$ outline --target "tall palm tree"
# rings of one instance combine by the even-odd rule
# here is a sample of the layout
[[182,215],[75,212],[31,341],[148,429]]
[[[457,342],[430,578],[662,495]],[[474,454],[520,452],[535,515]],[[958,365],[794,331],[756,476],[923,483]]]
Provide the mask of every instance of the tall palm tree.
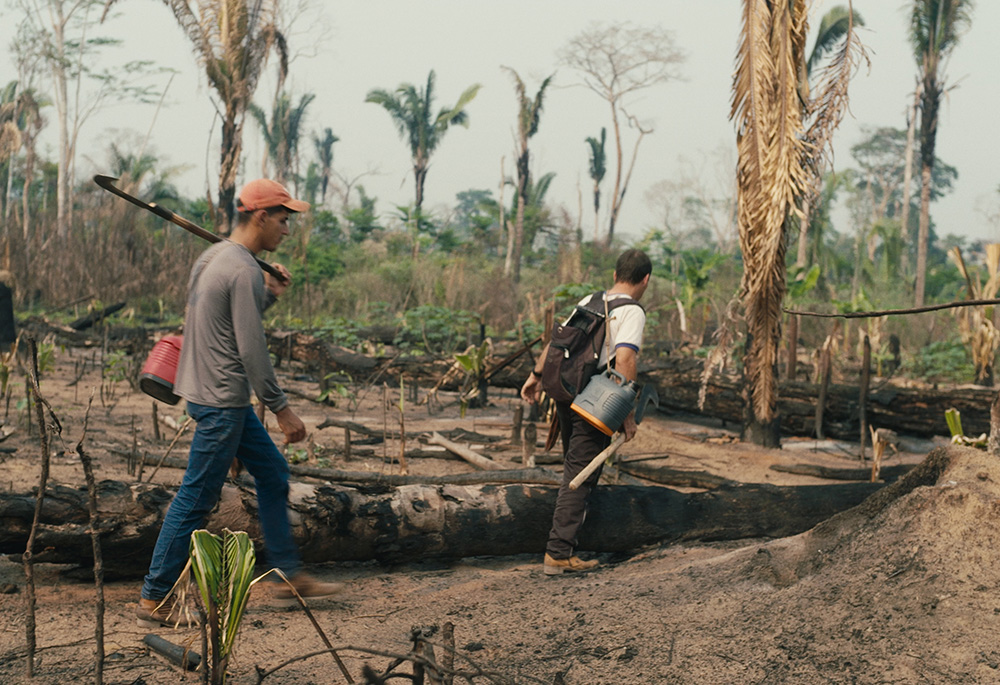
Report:
[[776,447],[779,443],[776,370],[780,340],[781,308],[786,289],[785,262],[787,216],[797,210],[796,204],[815,183],[821,160],[847,104],[846,85],[853,68],[854,44],[850,39],[828,69],[816,96],[810,99],[814,112],[811,125],[806,129],[802,112],[800,82],[808,25],[806,0],[743,0],[743,16],[733,88],[731,117],[736,122],[739,159],[737,171],[739,235],[744,264],[741,291],[747,329],[744,359],[745,389],[743,438],[759,444]]
[[222,121],[218,197],[216,212],[217,229],[223,234],[229,233],[235,209],[236,178],[242,151],[242,133],[246,112],[272,50],[276,50],[280,59],[279,77],[287,73],[287,48],[284,37],[276,26],[278,0],[168,0],[162,0],[170,9],[195,48],[195,55],[204,68],[209,85],[214,89],[220,100],[216,107]]
[[318,159],[321,184],[321,204],[325,203],[329,183],[332,173],[332,169],[334,156],[333,151],[333,145],[341,139],[334,135],[331,128],[326,127],[322,139],[315,132],[312,136],[312,139]]
[[286,186],[289,179],[294,178],[297,185],[297,171],[298,147],[302,132],[302,126],[308,106],[317,96],[309,93],[302,95],[298,105],[293,106],[287,93],[281,92],[275,100],[270,122],[262,108],[252,103],[248,107],[248,111],[258,124],[267,146],[268,157],[273,167],[273,179]]
[[594,244],[598,244],[599,237],[600,184],[606,174],[606,154],[605,150],[606,136],[606,128],[602,127],[599,141],[592,136],[585,139],[590,149],[589,162],[589,174],[594,183],[593,190],[593,204],[595,216]]
[[430,158],[451,125],[468,126],[468,116],[464,108],[475,96],[481,86],[477,83],[466,89],[453,107],[441,109],[437,115],[432,114],[434,96],[435,72],[431,69],[424,87],[418,88],[412,84],[403,83],[394,91],[373,88],[367,95],[365,101],[379,105],[385,109],[398,129],[400,137],[406,139],[410,148],[415,184],[415,215],[419,215],[423,202],[425,181]]
[[929,211],[939,108],[941,99],[946,89],[944,76],[941,70],[943,63],[956,46],[963,31],[970,25],[973,5],[972,0],[914,0],[910,25],[910,40],[918,66],[920,81],[920,131],[921,194],[917,246],[915,297],[915,307],[924,304],[929,228]]
[[517,178],[517,201],[514,230],[508,236],[508,250],[505,263],[505,274],[515,283],[519,282],[521,258],[524,244],[524,224],[525,210],[528,203],[529,181],[530,176],[528,140],[537,133],[546,89],[551,83],[553,76],[544,79],[533,99],[527,95],[526,88],[520,76],[512,68],[502,67],[511,73],[518,101],[517,156],[516,162]]

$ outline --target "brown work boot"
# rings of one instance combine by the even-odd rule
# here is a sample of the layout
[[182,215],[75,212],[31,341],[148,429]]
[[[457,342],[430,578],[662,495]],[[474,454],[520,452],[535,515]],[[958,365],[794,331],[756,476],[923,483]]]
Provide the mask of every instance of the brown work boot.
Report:
[[[316,600],[325,599],[342,592],[346,587],[343,583],[331,582],[333,583],[322,582],[303,572],[299,572],[289,579],[295,590],[304,600]],[[279,606],[298,606],[298,601],[294,593],[287,583],[283,582],[274,591],[275,604]]]
[[544,557],[544,573],[547,575],[558,575],[564,573],[580,572],[592,570],[600,565],[597,560],[584,561],[575,556],[565,559],[554,559],[547,552]]
[[186,629],[197,628],[199,624],[197,617],[190,608],[177,602],[175,595],[171,595],[164,600],[157,600],[140,598],[136,613],[138,626],[143,628],[154,629],[162,627],[166,627]]

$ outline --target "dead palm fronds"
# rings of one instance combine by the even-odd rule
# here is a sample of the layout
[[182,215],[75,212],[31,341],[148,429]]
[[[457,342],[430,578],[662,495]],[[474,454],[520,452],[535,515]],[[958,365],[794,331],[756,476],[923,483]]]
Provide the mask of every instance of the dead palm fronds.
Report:
[[850,36],[821,75],[815,100],[800,90],[800,74],[804,61],[808,21],[806,0],[743,0],[743,22],[734,79],[731,118],[736,122],[739,159],[737,170],[738,200],[738,221],[744,269],[741,291],[747,325],[747,342],[744,365],[747,382],[749,425],[776,425],[777,388],[776,369],[780,338],[781,304],[785,294],[786,219],[790,212],[800,213],[795,203],[816,187],[829,142],[847,104],[847,83],[857,56],[858,44]]
[[[287,44],[277,25],[278,0],[184,0],[163,0],[193,45],[196,58],[202,65],[209,84],[221,100],[215,104],[222,126],[217,215],[217,228],[224,234],[228,233],[234,210],[236,176],[241,160],[243,127],[246,113],[271,51],[276,49],[279,59],[279,90],[288,70]],[[108,10],[119,0],[106,0],[105,16]]]

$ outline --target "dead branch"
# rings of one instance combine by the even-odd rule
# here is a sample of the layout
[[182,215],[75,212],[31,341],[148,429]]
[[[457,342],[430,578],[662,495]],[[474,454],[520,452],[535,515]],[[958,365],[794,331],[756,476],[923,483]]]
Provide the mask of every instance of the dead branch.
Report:
[[434,432],[431,437],[427,442],[429,444],[442,446],[449,451],[459,456],[477,468],[484,470],[502,470],[503,466],[492,460],[479,454],[469,448],[444,438],[440,433]]
[[897,315],[920,313],[952,308],[1000,304],[1000,299],[978,299],[952,302],[911,308],[862,312],[836,313],[823,313],[782,308],[782,311],[789,314],[825,318],[871,318],[890,315]]
[[153,478],[156,474],[164,460],[166,459],[177,442],[190,425],[193,419],[189,418],[177,429],[177,432],[164,454],[159,461],[147,480],[147,482],[151,482]]
[[35,613],[36,601],[34,577],[33,552],[41,515],[49,474],[50,460],[47,428],[44,419],[43,401],[40,394],[37,346],[36,340],[28,336],[31,361],[29,377],[30,382],[29,399],[33,390],[35,401],[36,416],[39,429],[39,439],[42,455],[39,483],[30,531],[22,558],[26,580],[26,605],[27,613],[25,625],[27,650],[26,673],[29,679],[33,677],[36,642],[36,628]]
[[90,412],[93,402],[93,392],[84,417],[83,430],[80,439],[76,446],[76,451],[81,461],[87,486],[89,526],[92,544],[93,558],[93,568],[96,596],[95,613],[96,617],[95,636],[95,684],[100,685],[103,681],[103,674],[105,653],[104,646],[104,617],[105,609],[104,586],[104,569],[99,526],[96,484],[91,457],[83,450],[83,443],[86,436]]

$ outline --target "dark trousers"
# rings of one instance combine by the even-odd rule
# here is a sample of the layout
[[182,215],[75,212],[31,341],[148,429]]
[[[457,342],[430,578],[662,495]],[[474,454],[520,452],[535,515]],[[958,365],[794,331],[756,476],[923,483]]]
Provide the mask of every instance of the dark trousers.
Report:
[[602,470],[600,466],[577,490],[570,490],[569,484],[589,463],[598,454],[610,444],[611,438],[593,427],[570,408],[570,403],[556,403],[556,410],[559,418],[564,457],[563,479],[558,494],[546,551],[554,559],[565,559],[571,557],[577,544],[578,533],[586,517],[589,495],[597,484]]

